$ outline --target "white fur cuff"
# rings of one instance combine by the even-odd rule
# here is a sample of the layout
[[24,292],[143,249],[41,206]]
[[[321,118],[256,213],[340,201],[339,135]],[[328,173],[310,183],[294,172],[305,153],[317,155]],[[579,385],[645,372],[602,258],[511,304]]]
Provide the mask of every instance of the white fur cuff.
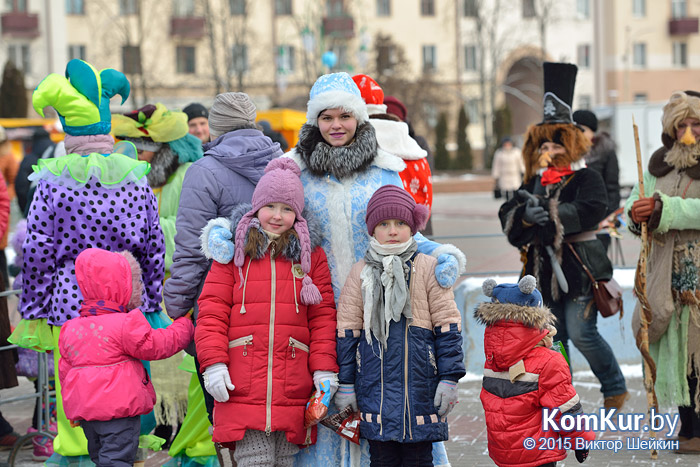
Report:
[[464,273],[466,269],[466,265],[467,261],[466,257],[462,251],[455,246],[451,244],[443,244],[434,249],[430,256],[437,258],[442,254],[451,254],[457,259],[458,263],[458,273]]
[[342,108],[346,111],[352,113],[358,121],[358,126],[369,120],[366,105],[362,97],[358,95],[354,95],[341,91],[328,91],[320,94],[309,100],[307,104],[307,123],[314,126],[318,126],[317,120],[318,116],[322,111],[327,109]]
[[208,242],[209,236],[211,231],[214,227],[219,226],[231,231],[231,224],[230,220],[223,217],[221,217],[210,220],[207,224],[202,230],[200,237],[201,251],[207,259],[214,259],[210,250],[209,251]]

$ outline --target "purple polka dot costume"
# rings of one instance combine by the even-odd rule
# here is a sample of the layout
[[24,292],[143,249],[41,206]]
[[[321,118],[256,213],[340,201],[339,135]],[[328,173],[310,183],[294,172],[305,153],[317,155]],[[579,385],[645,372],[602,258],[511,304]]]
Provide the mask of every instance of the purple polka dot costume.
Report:
[[47,180],[40,180],[29,211],[27,238],[23,246],[24,262],[23,268],[24,286],[20,302],[20,312],[23,318],[29,320],[48,318],[48,325],[62,325],[66,320],[77,317],[82,297],[75,278],[74,260],[81,251],[87,248],[100,248],[112,251],[129,250],[142,266],[145,291],[142,312],[160,311],[165,252],[163,236],[159,222],[156,198],[148,186],[127,183],[118,188],[107,188],[93,178],[81,187],[62,186]]
[[31,321],[46,318],[49,325],[60,326],[68,320],[78,316],[82,297],[76,280],[74,261],[80,252],[88,248],[99,248],[112,251],[129,250],[140,263],[145,291],[142,312],[160,312],[165,250],[163,235],[158,216],[158,203],[146,180],[150,165],[135,159],[135,151],[130,157],[124,145],[114,146],[114,139],[109,135],[111,128],[110,99],[118,93],[125,101],[131,88],[124,74],[112,69],[98,71],[82,60],[72,60],[67,64],[65,76],[51,73],[37,87],[33,95],[33,107],[43,117],[43,107],[52,106],[57,111],[66,134],[65,142],[67,155],[59,158],[40,160],[29,179],[38,183],[27,218],[27,237],[22,248],[24,259],[22,270],[23,288],[20,300],[20,310],[23,320]]

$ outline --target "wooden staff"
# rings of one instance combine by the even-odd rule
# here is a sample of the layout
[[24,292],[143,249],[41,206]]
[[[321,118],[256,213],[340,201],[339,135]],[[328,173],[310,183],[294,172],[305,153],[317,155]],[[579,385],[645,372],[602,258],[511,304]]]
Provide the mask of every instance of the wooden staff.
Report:
[[[649,336],[648,327],[653,318],[652,311],[648,299],[646,291],[647,261],[650,249],[650,240],[647,228],[647,222],[641,222],[641,239],[642,243],[634,281],[634,290],[640,305],[640,317],[641,327],[636,336],[636,344],[643,358],[644,374],[644,385],[647,398],[648,409],[658,409],[658,403],[655,392],[656,365],[649,352]],[[644,198],[644,189],[643,170],[638,129],[633,117],[633,126],[637,160],[638,176],[639,199]],[[657,459],[658,453],[654,448],[651,452],[651,459]],[[656,437],[655,432],[650,430],[650,437]]]

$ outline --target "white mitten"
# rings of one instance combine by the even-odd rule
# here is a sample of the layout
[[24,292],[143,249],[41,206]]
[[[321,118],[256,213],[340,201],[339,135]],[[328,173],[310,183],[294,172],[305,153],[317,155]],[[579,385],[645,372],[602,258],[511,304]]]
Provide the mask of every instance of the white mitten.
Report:
[[322,381],[328,381],[329,383],[331,393],[330,394],[330,398],[332,398],[336,392],[339,386],[337,373],[332,372],[328,371],[316,370],[313,375],[314,386],[317,391],[321,390],[320,386]]
[[337,392],[335,395],[335,403],[338,410],[344,410],[347,406],[351,406],[354,411],[358,411],[358,408],[354,386],[354,384],[340,384]]
[[218,402],[226,402],[229,398],[229,391],[233,391],[235,388],[231,381],[230,375],[226,364],[222,363],[215,363],[204,370],[203,376],[205,388],[210,395]]

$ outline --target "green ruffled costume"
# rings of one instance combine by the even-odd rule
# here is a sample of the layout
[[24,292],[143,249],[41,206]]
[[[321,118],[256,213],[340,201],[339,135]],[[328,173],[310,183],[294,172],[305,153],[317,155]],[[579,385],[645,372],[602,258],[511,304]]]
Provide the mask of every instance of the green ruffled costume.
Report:
[[[127,115],[112,115],[113,133],[119,137],[126,137],[135,142],[144,137],[153,141],[169,145],[171,150],[178,156],[179,166],[162,187],[151,187],[158,200],[159,218],[164,235],[166,250],[165,261],[166,281],[169,273],[175,248],[176,220],[185,173],[191,164],[203,156],[199,140],[187,133],[187,121],[181,112],[170,111],[159,102],[154,108],[147,106]],[[182,425],[171,446],[169,453],[174,459],[166,465],[172,466],[185,466],[218,465],[215,448],[209,432],[209,424],[202,389],[198,380],[192,357],[187,356],[179,368],[195,374],[191,376],[188,389],[175,368],[180,357],[174,357],[153,363],[151,367],[152,381],[158,396],[155,412],[159,424],[178,422],[172,410],[176,410],[178,418],[186,412]],[[156,163],[157,156],[151,162]]]

